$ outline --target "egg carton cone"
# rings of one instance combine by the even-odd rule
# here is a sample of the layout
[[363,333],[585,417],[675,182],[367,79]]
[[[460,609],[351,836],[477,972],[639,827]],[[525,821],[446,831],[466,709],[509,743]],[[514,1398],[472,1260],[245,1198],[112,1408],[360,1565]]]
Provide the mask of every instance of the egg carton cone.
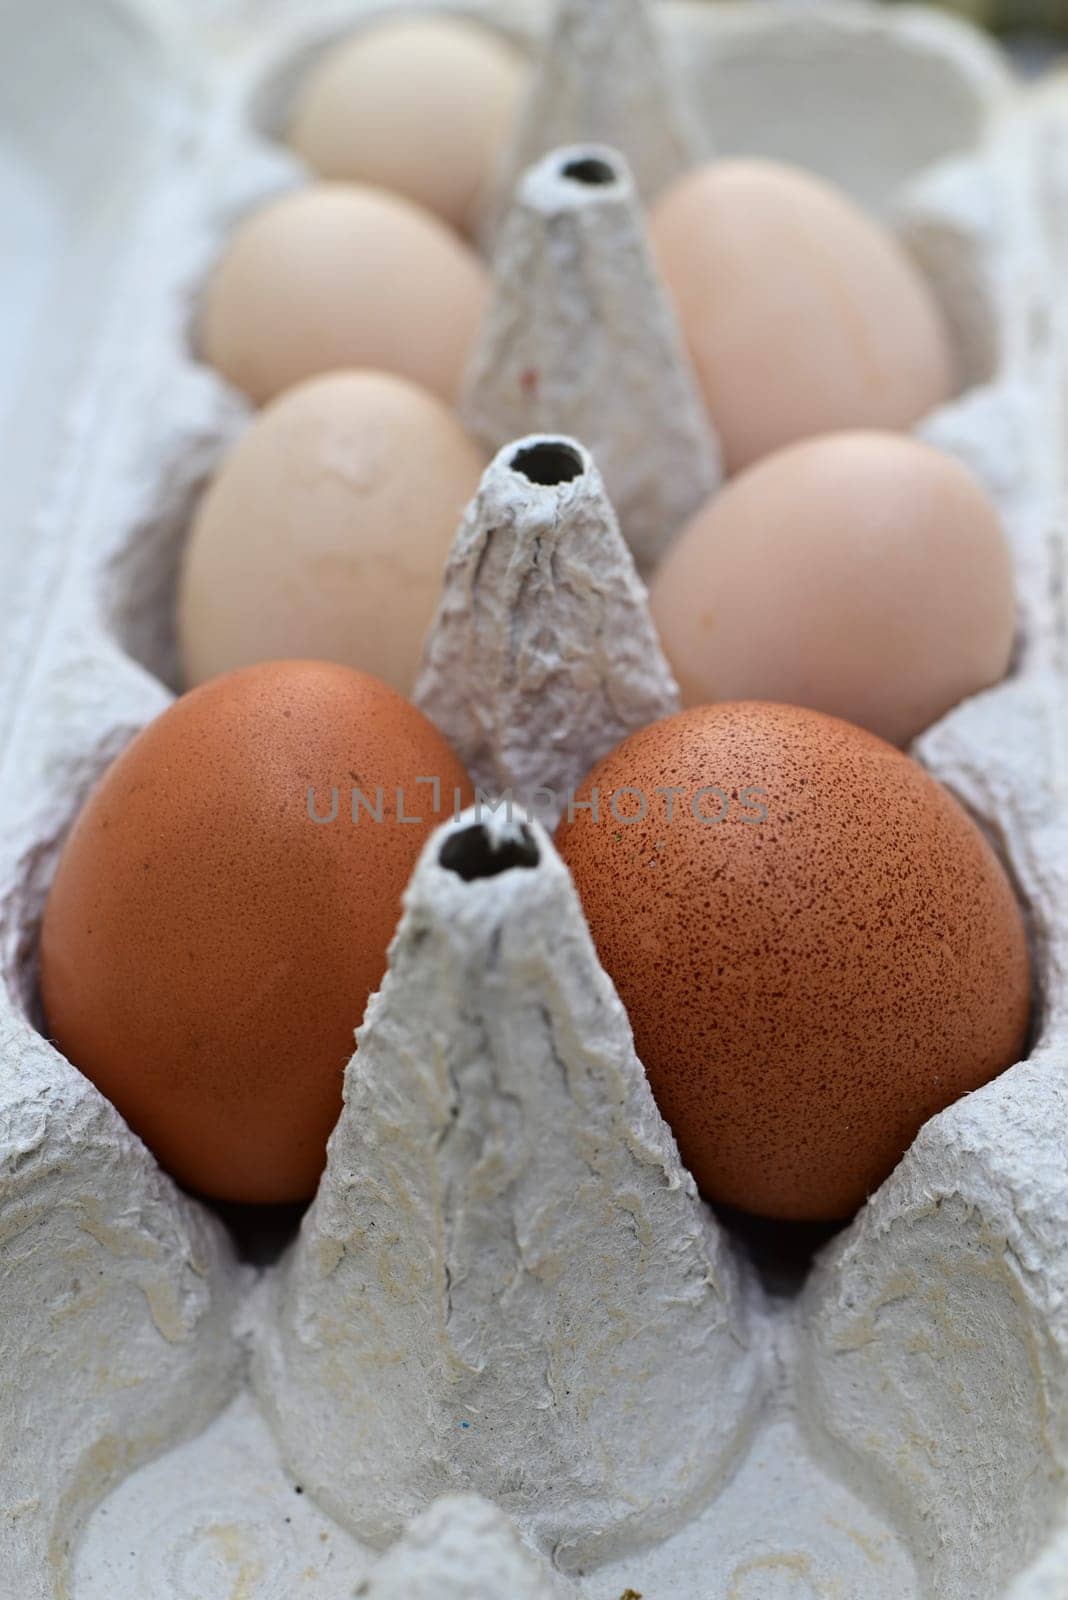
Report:
[[696,161],[701,144],[697,121],[668,63],[663,35],[647,0],[558,0],[542,46],[514,143],[503,163],[497,215],[530,167],[557,147],[584,141],[618,148],[629,163],[638,195],[647,203]]
[[663,1536],[712,1498],[749,1427],[762,1390],[761,1341],[751,1336],[736,1269],[654,1106],[620,1001],[597,962],[571,880],[540,826],[506,807],[487,816],[478,808],[433,835],[409,886],[386,980],[363,1021],[321,1187],[294,1250],[278,1273],[254,1367],[254,1383],[284,1454],[318,1500],[374,1547],[391,1539],[430,1500],[465,1487],[493,1497],[557,1564],[574,1568],[612,1550]]
[[[105,1100],[46,1039],[35,986],[36,931],[60,844],[92,782],[177,689],[173,579],[196,496],[248,411],[193,355],[198,287],[238,214],[306,174],[276,141],[297,76],[326,41],[384,6],[189,9],[162,33],[114,4],[26,12],[55,99],[86,60],[100,108],[78,171],[57,167],[34,87],[14,100],[51,204],[84,196],[81,241],[98,265],[85,323],[76,296],[51,300],[33,363],[5,367],[20,440],[0,490],[9,539],[1,556],[0,799],[0,1598],[10,1600],[349,1600],[353,1597],[796,1600],[815,1594],[885,1600],[1062,1600],[1068,1592],[1068,807],[1064,496],[1064,143],[1050,99],[1023,93],[992,46],[952,19],[916,8],[663,5],[650,11],[704,147],[802,161],[894,223],[940,297],[955,341],[961,394],[919,431],[974,466],[997,497],[1016,556],[1020,641],[1010,678],[929,730],[916,752],[973,810],[1015,878],[1036,955],[1036,1021],[1028,1059],[930,1122],[887,1182],[805,1274],[775,1276],[757,1232],[726,1228],[697,1196],[649,1094],[619,1001],[597,961],[567,876],[537,816],[493,808],[451,822],[429,842],[409,888],[387,978],[364,1018],[321,1188],[282,1257],[251,1267],[214,1210],[180,1193]],[[560,439],[582,469],[552,484],[523,475],[545,437],[518,438],[495,460],[456,542],[420,688],[423,703],[467,752],[486,790],[565,783],[613,738],[675,704],[636,573],[583,440]],[[532,43],[550,32],[548,11],[491,4],[466,9]],[[54,360],[91,324],[96,333],[81,375]],[[558,126],[552,147],[590,139],[590,129]],[[537,560],[550,517],[556,571]]]
[[600,474],[589,452],[575,439],[534,434],[506,445],[488,468],[454,544],[414,695],[417,704],[446,734],[480,791],[491,797],[512,796],[553,825],[588,769],[627,735],[679,710],[679,693],[648,612],[647,593],[634,568]]
[[477,1495],[467,1493],[443,1498],[413,1519],[403,1538],[399,1539],[354,1592],[362,1600],[496,1600],[505,1595],[511,1600],[567,1600],[568,1588],[560,1577],[530,1557],[509,1520],[497,1508]]
[[582,439],[597,460],[628,543],[640,567],[650,570],[684,523],[708,499],[723,477],[720,453],[667,294],[659,282],[636,193],[624,157],[609,147],[579,144],[555,150],[522,175],[494,247],[492,302],[469,369],[460,412],[473,436],[493,450],[526,433],[557,429]]

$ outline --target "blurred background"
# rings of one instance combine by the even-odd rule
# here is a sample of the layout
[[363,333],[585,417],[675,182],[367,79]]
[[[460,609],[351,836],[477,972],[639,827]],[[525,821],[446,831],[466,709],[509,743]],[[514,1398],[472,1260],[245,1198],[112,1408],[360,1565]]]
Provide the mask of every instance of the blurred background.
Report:
[[[65,415],[85,353],[87,335],[98,328],[103,303],[113,297],[134,197],[152,189],[149,176],[190,105],[209,104],[211,83],[275,22],[294,22],[307,12],[294,0],[0,0],[0,434],[4,441],[5,469],[0,478],[0,594],[10,585],[39,485],[66,450],[62,439],[40,419]],[[793,156],[804,163],[819,154],[828,177],[850,183],[849,163],[866,157],[884,173],[897,161],[903,169],[917,164],[917,117],[892,113],[895,95],[938,101],[938,85],[905,87],[889,59],[884,78],[874,61],[841,116],[852,121],[848,159],[839,162],[821,127],[827,116],[816,92],[807,114],[802,80],[790,112],[801,130]],[[1068,0],[949,0],[945,10],[990,31],[972,52],[979,74],[995,72],[993,39],[1027,75],[1056,64],[1063,48],[1060,36],[1068,24]],[[763,138],[747,66],[738,63],[709,95],[709,115],[742,130],[756,151]],[[522,27],[547,14],[537,0],[498,0],[492,11]],[[750,7],[816,11],[822,0],[749,0]],[[340,25],[361,12],[360,0],[340,0],[331,7]],[[723,5],[735,11],[746,0],[680,0],[692,10]]]

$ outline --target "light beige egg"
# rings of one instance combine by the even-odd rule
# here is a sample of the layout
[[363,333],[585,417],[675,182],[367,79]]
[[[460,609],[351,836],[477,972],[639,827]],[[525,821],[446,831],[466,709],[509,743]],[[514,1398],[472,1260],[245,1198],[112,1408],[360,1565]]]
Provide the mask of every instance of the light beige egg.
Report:
[[318,174],[329,179],[359,180],[393,190],[429,209],[459,230],[473,231],[478,211],[509,138],[523,86],[523,59],[501,36],[459,18],[401,18],[367,26],[324,53],[302,85],[294,105],[288,141]]
[[486,301],[486,272],[472,250],[435,216],[404,199],[370,187],[322,183],[294,191],[250,214],[235,230],[207,286],[201,314],[200,347],[206,360],[259,404],[305,378],[340,368],[373,367],[410,377],[451,402],[455,398]]
[[653,242],[693,356],[710,414],[720,435],[731,473],[791,442],[820,433],[862,427],[904,429],[953,395],[954,375],[947,334],[930,289],[897,241],[844,195],[810,175],[773,162],[737,160],[708,163],[679,180],[658,203],[651,221]]
[[179,633],[187,683],[193,685],[232,669],[271,659],[312,657],[337,662],[368,672],[406,695],[411,693],[424,638],[439,599],[444,564],[465,506],[475,493],[483,464],[481,454],[445,403],[406,380],[378,372],[335,373],[307,381],[274,401],[253,423],[229,455],[201,503],[186,550],[179,596]]
[[736,478],[694,518],[673,546],[652,582],[653,614],[687,706],[745,699],[782,702],[835,714],[902,746],[966,697],[998,682],[1006,673],[1013,643],[1015,614],[1013,564],[997,508],[976,478],[960,463],[924,443],[893,434],[854,432],[804,442],[770,456]]

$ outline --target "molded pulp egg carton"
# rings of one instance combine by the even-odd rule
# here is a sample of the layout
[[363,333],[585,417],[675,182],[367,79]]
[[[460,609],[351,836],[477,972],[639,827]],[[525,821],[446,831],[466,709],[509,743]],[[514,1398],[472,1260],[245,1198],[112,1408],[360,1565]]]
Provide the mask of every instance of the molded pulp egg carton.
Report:
[[[805,161],[896,221],[947,309],[966,391],[920,430],[973,465],[998,497],[1017,556],[1020,644],[1009,681],[959,708],[921,739],[917,753],[979,816],[1014,876],[1033,932],[1038,988],[1030,1059],[929,1122],[888,1182],[804,1272],[776,1271],[759,1228],[730,1232],[698,1198],[651,1100],[618,999],[596,962],[569,880],[539,824],[450,822],[428,845],[412,883],[384,988],[368,1010],[322,1186],[295,1243],[263,1271],[241,1262],[220,1218],[176,1189],[108,1103],[42,1038],[34,982],[35,933],[58,846],[89,785],[138,728],[168,705],[176,675],[170,617],[176,562],[196,492],[247,413],[187,352],[196,288],[235,215],[300,172],[271,139],[299,66],[366,8],[224,11],[163,28],[96,0],[27,10],[39,66],[59,95],[63,59],[102,108],[91,175],[114,255],[98,273],[92,369],[61,411],[62,383],[25,390],[51,451],[23,461],[17,556],[5,576],[0,860],[0,1595],[5,1600],[492,1600],[663,1600],[1058,1600],[1068,1594],[1068,791],[1062,448],[1065,145],[1057,96],[1024,96],[992,48],[958,24],[917,9],[663,6],[665,36],[705,146]],[[418,693],[484,781],[576,776],[607,743],[675,704],[639,585],[589,454],[570,481],[533,485],[502,451],[458,539]],[[631,327],[660,351],[654,383],[682,421],[668,435],[650,414],[587,419],[575,393],[555,396],[568,427],[596,452],[639,556],[657,494],[704,492],[717,470],[619,165],[611,192],[561,203],[551,163],[527,197],[526,223],[498,218],[505,265],[550,250],[548,217],[568,211],[592,266],[625,243],[619,346],[597,347],[599,269],[557,283],[581,358],[625,374]],[[567,126],[582,95],[542,107],[553,141],[623,142],[639,191],[661,182],[675,161],[635,5],[570,6],[574,37],[601,25],[611,69],[597,128]],[[553,274],[504,271],[467,398],[473,421],[493,415],[494,339],[508,315],[554,364]],[[527,38],[543,18],[504,6],[483,14]],[[645,475],[624,482],[627,429],[644,439]],[[565,427],[563,417],[508,416],[514,433]],[[516,869],[484,874],[493,847],[508,850]],[[502,669],[536,656],[541,684]]]

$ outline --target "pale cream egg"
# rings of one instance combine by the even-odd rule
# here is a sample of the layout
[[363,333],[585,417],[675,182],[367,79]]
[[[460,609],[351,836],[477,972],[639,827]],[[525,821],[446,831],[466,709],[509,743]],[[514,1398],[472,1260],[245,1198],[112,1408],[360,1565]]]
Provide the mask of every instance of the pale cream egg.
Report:
[[257,403],[263,403],[303,379],[333,369],[368,366],[408,376],[449,401],[455,400],[489,292],[485,270],[471,248],[435,216],[403,198],[366,186],[322,183],[294,191],[252,213],[235,230],[207,285],[201,315],[200,346],[205,359]]
[[1013,562],[997,508],[978,480],[958,461],[912,438],[875,432],[852,432],[800,443],[768,457],[738,476],[689,523],[655,575],[651,592],[653,614],[687,705],[746,699],[784,702],[838,715],[903,746],[963,699],[998,682],[1008,669],[1015,623]]
[[369,24],[323,53],[302,84],[294,104],[288,136],[290,144],[321,177],[371,183],[407,196],[461,231],[473,232],[481,205],[507,144],[522,92],[525,68],[520,54],[500,35],[460,18],[405,17]]
[[845,428],[905,429],[952,396],[955,381],[947,334],[928,284],[890,232],[865,215],[848,197],[807,173],[765,160],[712,162],[684,176],[660,199],[651,219],[652,238],[667,283],[673,295],[711,417],[720,436],[730,473],[797,439]]
[[396,376],[363,370],[312,378],[278,399],[256,418],[222,465],[199,508],[186,550],[179,594],[179,635],[188,685],[264,660],[303,657],[335,661],[370,673],[406,695],[411,692],[426,632],[440,596],[443,566],[466,505],[477,489],[484,459],[451,410],[433,395]]

